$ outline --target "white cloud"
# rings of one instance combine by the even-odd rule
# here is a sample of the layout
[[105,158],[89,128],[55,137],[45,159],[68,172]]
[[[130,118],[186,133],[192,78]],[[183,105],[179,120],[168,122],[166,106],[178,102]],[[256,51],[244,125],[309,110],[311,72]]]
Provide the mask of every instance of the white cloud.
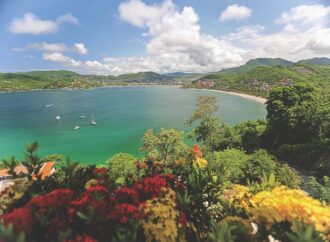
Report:
[[84,43],[75,43],[73,49],[74,50],[78,53],[82,55],[86,55],[88,53],[88,49],[85,47]]
[[[131,57],[107,57],[101,60],[78,61],[64,55],[58,51],[44,54],[44,59],[57,62],[74,69],[92,73],[107,74],[119,74],[131,72],[150,71],[162,73],[178,71],[193,72],[204,72],[217,71],[223,68],[241,65],[252,58],[263,57],[279,57],[294,61],[319,56],[330,57],[330,32],[329,23],[330,17],[329,6],[319,5],[303,5],[290,9],[279,17],[276,22],[282,28],[277,32],[269,32],[265,26],[258,25],[254,26],[243,26],[224,36],[216,37],[202,33],[198,15],[192,7],[186,7],[179,9],[169,0],[165,0],[162,4],[154,5],[149,5],[139,0],[131,0],[121,4],[119,8],[119,15],[122,20],[145,31],[146,43],[146,55],[142,57],[137,56]],[[318,17],[310,16],[317,10]],[[303,14],[300,9],[304,9]]]
[[65,13],[67,14],[62,15],[57,18],[57,23],[66,23],[64,22],[70,23],[75,25],[79,25],[79,22],[77,18],[75,17],[70,13]]
[[[162,72],[178,70],[194,72],[207,71],[221,68],[225,66],[231,66],[243,63],[243,60],[240,54],[243,50],[232,45],[226,41],[215,38],[209,35],[205,35],[200,32],[199,19],[198,15],[192,7],[184,7],[182,11],[178,10],[171,0],[167,0],[159,5],[148,5],[138,0],[131,0],[120,5],[119,10],[121,19],[135,26],[147,29],[147,33],[143,34],[150,37],[150,41],[146,44],[147,52],[147,57],[142,60],[134,58],[128,60],[131,64],[135,63],[142,71],[148,63],[150,70]],[[121,67],[118,69],[125,69]]]
[[68,46],[63,43],[54,43],[40,42],[36,42],[34,43],[30,43],[28,44],[24,47],[13,48],[12,50],[16,52],[19,52],[31,50],[35,50],[45,52],[75,52],[79,54],[84,55],[88,53],[88,49],[85,47],[84,43],[76,43],[71,47]]
[[290,9],[290,11],[283,13],[280,18],[276,19],[275,22],[279,24],[285,24],[289,26],[298,26],[305,25],[303,26],[309,25],[314,27],[319,26],[323,26],[330,22],[330,17],[329,19],[330,11],[330,6],[326,6],[319,4],[312,4],[310,5],[301,5]]
[[21,18],[17,18],[13,19],[9,26],[9,30],[13,33],[18,34],[27,34],[27,33],[36,35],[48,33],[54,33],[58,31],[58,26],[55,21],[47,20],[42,20],[38,18],[38,17],[31,13],[27,13]]
[[8,27],[9,31],[15,34],[31,34],[36,35],[54,33],[58,32],[59,28],[61,24],[67,22],[73,24],[78,24],[78,20],[69,13],[58,17],[59,18],[55,21],[51,20],[46,20],[40,19],[35,15],[34,14],[29,12],[24,14],[23,17],[13,19]]
[[67,56],[66,57],[63,53],[57,52],[53,52],[55,53],[44,53],[43,55],[43,59],[46,60],[60,63],[66,66],[71,67],[79,67],[81,64],[81,62],[75,60]]
[[51,43],[43,42],[40,42],[36,43],[32,43],[28,44],[25,48],[21,48],[26,50],[31,49],[46,52],[64,52],[69,50],[69,46],[68,48],[64,43]]
[[241,5],[235,4],[231,5],[229,5],[221,14],[219,18],[220,21],[223,22],[231,20],[235,20],[237,21],[248,18],[251,16],[252,12],[253,11],[249,8]]

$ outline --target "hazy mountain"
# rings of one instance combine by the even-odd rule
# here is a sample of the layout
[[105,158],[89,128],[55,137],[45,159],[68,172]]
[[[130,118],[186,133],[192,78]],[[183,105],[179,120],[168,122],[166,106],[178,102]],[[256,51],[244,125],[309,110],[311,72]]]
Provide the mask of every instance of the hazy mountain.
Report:
[[315,58],[303,60],[297,62],[297,64],[307,64],[322,65],[330,64],[330,59],[325,57],[317,57],[319,58]]

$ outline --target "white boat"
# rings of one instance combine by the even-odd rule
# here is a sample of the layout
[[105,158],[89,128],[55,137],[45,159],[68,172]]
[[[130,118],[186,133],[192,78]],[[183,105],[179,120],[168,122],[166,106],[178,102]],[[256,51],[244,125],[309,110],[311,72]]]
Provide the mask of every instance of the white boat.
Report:
[[75,130],[80,129],[80,126],[76,125],[73,129]]
[[85,118],[85,116],[83,115],[81,115],[80,118]]
[[55,121],[60,121],[60,117],[61,118],[58,114],[55,119],[57,120]]
[[92,119],[90,123],[92,125],[96,125],[97,124],[95,120],[93,115],[92,114]]

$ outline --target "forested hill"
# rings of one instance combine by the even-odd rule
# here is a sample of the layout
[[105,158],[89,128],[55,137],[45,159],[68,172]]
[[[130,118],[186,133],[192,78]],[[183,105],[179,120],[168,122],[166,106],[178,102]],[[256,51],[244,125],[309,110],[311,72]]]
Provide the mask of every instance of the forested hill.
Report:
[[266,59],[262,58],[249,61],[244,65],[234,68],[226,69],[218,72],[207,74],[184,87],[210,88],[228,91],[247,93],[259,96],[266,96],[273,87],[278,86],[289,86],[297,82],[308,81],[318,84],[326,90],[330,92],[330,64],[327,64],[327,60],[330,63],[330,59],[324,58],[318,58],[291,63],[282,59]]
[[115,76],[110,75],[106,76],[98,75],[83,75],[70,71],[61,70],[57,71],[38,71],[15,73],[0,73],[0,90],[5,91],[40,89],[74,88],[90,88],[95,87],[117,85],[136,84],[143,83],[148,84],[161,83],[167,83],[170,81],[175,81],[176,78],[152,72],[145,72],[126,74]]
[[210,88],[228,91],[241,92],[265,97],[274,86],[288,86],[294,83],[304,81],[310,81],[318,84],[326,90],[330,90],[330,59],[326,58],[316,58],[300,61],[295,63],[279,58],[258,58],[249,61],[245,64],[241,66],[222,70],[218,72],[203,74],[198,74],[178,72],[173,73],[161,74],[153,72],[144,72],[124,74],[117,76],[109,75],[105,76],[101,75],[84,75],[69,71],[63,70],[22,72],[18,73],[0,73],[0,91],[13,91],[37,89],[81,88],[81,89],[96,87],[118,85],[147,84],[184,84],[184,87],[205,88]]

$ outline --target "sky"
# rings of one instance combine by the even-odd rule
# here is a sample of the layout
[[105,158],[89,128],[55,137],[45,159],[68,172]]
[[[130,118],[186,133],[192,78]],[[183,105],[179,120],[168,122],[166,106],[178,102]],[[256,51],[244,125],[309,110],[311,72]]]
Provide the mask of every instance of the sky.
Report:
[[152,71],[160,73],[179,72],[210,72],[241,65],[251,59],[260,57],[283,58],[292,61],[316,57],[330,57],[330,0],[309,1],[305,0],[189,0],[128,0],[124,1],[106,0],[0,0],[0,72],[12,72],[36,70],[63,69],[84,73],[111,75],[144,71]]

